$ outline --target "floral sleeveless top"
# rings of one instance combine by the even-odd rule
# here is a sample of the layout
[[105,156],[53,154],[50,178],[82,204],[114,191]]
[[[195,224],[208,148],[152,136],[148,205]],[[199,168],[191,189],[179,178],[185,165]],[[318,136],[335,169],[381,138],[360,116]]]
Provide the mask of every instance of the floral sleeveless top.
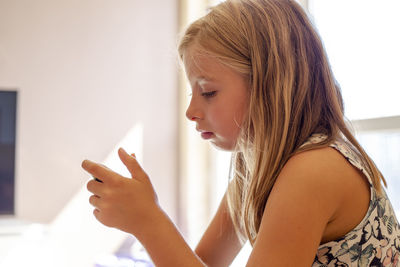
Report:
[[[328,242],[319,246],[314,262],[311,267],[329,267],[344,266],[349,267],[382,266],[400,267],[400,227],[391,204],[384,190],[382,196],[378,196],[374,187],[370,176],[356,154],[350,149],[345,142],[337,141],[330,145],[342,154],[349,162],[363,173],[368,180],[370,185],[371,195],[370,204],[367,213],[358,226],[344,236],[337,240]],[[326,136],[314,133],[307,143],[317,143],[326,138]]]

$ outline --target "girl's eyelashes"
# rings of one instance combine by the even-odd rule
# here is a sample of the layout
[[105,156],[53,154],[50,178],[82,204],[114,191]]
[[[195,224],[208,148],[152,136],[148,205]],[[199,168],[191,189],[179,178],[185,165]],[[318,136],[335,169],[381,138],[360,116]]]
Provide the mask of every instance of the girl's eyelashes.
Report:
[[[207,98],[212,97],[216,95],[217,91],[211,91],[209,92],[205,92],[201,93],[201,97],[202,96]],[[188,96],[191,97],[193,96],[193,93],[189,93]]]
[[212,97],[216,95],[217,91],[212,91],[208,92],[203,92],[201,95],[204,97],[208,98]]

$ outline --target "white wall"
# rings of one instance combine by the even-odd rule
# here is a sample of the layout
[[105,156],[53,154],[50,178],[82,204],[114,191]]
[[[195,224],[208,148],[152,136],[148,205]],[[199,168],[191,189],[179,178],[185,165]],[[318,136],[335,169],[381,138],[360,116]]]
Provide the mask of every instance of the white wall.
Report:
[[162,204],[172,218],[176,219],[177,113],[177,83],[175,50],[177,23],[177,0],[56,0],[0,0],[0,88],[16,88],[19,92],[17,136],[17,214],[19,218],[43,223],[50,222],[78,190],[84,186],[88,178],[79,165],[86,158],[101,162],[114,147],[136,123],[140,122],[144,125],[143,165],[152,179]]

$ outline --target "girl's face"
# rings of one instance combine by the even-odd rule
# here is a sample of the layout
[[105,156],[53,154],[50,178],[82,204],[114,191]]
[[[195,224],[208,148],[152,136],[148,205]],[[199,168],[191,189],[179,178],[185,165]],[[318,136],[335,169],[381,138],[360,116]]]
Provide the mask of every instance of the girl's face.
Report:
[[189,120],[196,122],[196,129],[200,132],[203,139],[207,139],[215,146],[223,150],[233,151],[235,146],[244,117],[247,111],[249,87],[247,80],[244,76],[227,67],[214,58],[205,54],[199,55],[194,48],[189,47],[184,54],[183,59],[187,76],[191,86],[192,90],[191,100],[186,112],[186,115]]

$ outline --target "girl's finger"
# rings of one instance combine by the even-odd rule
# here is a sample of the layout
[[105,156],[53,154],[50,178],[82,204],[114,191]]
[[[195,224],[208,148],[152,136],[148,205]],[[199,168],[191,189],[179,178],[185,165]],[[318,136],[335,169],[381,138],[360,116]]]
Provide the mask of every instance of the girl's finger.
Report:
[[82,168],[92,175],[100,180],[105,183],[111,179],[115,176],[119,176],[120,175],[116,173],[110,169],[103,165],[93,162],[89,160],[84,160],[82,163]]
[[132,178],[138,178],[143,176],[144,172],[144,171],[139,164],[134,156],[130,155],[122,148],[121,147],[118,151],[119,156],[124,165],[125,165],[131,174],[132,176]]
[[87,184],[87,190],[95,195],[102,197],[104,188],[103,184],[98,182],[94,180],[90,180]]
[[108,224],[106,220],[107,216],[100,210],[96,208],[97,209],[94,209],[93,213],[96,219],[103,224],[110,227],[113,225]]
[[93,213],[96,219],[101,222],[101,219],[100,210],[96,208],[93,210]]
[[100,197],[96,195],[92,195],[89,199],[89,203],[93,206],[98,209],[100,208],[99,205],[100,201],[101,201]]

